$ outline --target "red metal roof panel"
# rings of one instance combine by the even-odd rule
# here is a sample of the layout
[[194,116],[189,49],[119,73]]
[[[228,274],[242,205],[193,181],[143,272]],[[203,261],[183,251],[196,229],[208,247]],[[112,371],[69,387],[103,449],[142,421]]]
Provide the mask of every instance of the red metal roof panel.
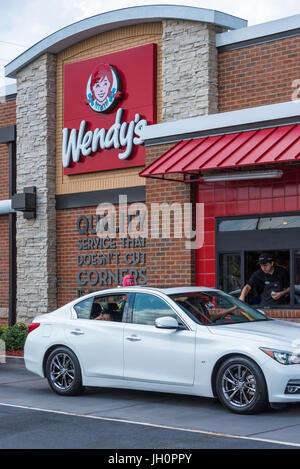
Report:
[[176,173],[186,173],[192,171],[199,171],[240,167],[252,165],[258,165],[294,161],[300,161],[300,124],[294,124],[285,126],[243,132],[202,138],[185,141],[179,143],[143,170],[139,175],[143,177],[148,177]]

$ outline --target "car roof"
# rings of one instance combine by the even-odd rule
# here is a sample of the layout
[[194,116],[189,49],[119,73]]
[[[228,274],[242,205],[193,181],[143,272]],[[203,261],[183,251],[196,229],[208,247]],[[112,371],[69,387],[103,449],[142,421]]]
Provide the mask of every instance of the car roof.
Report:
[[[156,287],[148,286],[136,285],[134,286],[116,287],[95,291],[81,298],[81,299],[86,298],[91,296],[102,295],[107,295],[120,294],[131,291],[136,292],[153,292],[162,293],[167,295],[189,293],[201,291],[217,291],[217,289],[209,287],[201,286],[195,286],[191,287],[187,286],[173,287]],[[73,302],[77,302],[80,298],[75,299],[77,300],[73,300]]]
[[185,293],[201,291],[214,291],[217,289],[201,286],[190,287],[184,286],[180,286],[182,287],[172,287],[164,288],[150,287],[145,287],[150,289],[148,290],[157,290],[162,292],[168,295],[173,294],[181,293]]

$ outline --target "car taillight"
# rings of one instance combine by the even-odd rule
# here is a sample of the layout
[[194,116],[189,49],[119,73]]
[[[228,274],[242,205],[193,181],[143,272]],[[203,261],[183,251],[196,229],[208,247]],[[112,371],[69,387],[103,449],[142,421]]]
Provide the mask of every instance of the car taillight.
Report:
[[40,326],[40,323],[32,323],[28,325],[27,330],[27,334],[28,334],[35,329]]

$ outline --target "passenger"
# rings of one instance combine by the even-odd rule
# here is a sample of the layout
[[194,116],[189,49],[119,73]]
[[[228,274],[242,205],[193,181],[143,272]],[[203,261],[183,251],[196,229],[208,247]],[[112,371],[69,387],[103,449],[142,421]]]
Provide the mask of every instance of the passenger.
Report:
[[103,304],[103,310],[107,312],[116,311],[120,308],[119,307],[117,303],[115,301],[115,297],[111,296],[107,298],[109,299],[108,300],[106,304]]
[[99,316],[95,318],[95,320],[112,321],[112,319],[110,313],[106,312],[101,312]]

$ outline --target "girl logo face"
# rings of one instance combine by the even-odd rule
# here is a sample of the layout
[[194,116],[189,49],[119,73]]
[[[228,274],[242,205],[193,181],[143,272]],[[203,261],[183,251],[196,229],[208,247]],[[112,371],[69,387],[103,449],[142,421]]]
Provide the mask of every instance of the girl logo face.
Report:
[[122,96],[121,89],[121,81],[118,73],[115,68],[108,64],[100,63],[89,77],[86,90],[86,95],[89,106],[96,112],[104,113],[112,111],[116,105],[118,101]]
[[105,77],[96,82],[92,90],[95,97],[96,103],[97,101],[99,105],[103,105],[105,102],[109,94],[109,90],[111,86],[111,83],[106,75],[105,76]]

